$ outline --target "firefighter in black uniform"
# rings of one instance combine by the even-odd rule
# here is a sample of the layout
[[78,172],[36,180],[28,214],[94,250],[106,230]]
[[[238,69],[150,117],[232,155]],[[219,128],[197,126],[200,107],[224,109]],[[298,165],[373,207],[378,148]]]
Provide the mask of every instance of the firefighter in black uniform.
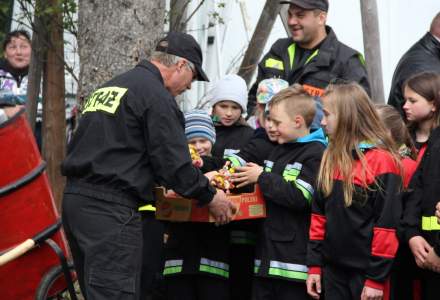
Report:
[[86,299],[138,299],[140,294],[140,274],[142,263],[142,226],[138,207],[153,201],[152,187],[156,182],[184,196],[198,199],[200,205],[207,205],[219,224],[229,223],[234,208],[222,191],[217,191],[210,186],[207,178],[192,165],[184,132],[183,116],[176,103],[174,97],[190,88],[192,80],[208,80],[202,69],[202,55],[200,47],[190,35],[179,33],[170,33],[159,42],[150,61],[141,61],[135,68],[111,80],[91,94],[84,104],[83,113],[78,129],[69,145],[67,156],[62,165],[62,174],[68,177],[63,200],[63,222],[75,264],[81,289]]
[[258,73],[257,80],[249,91],[248,114],[252,115],[256,101],[256,93],[259,82],[264,79],[277,77],[286,80],[289,84],[298,83],[302,84],[307,91],[314,96],[322,96],[323,89],[333,80],[337,78],[357,82],[369,93],[369,85],[363,57],[360,53],[340,42],[330,26],[325,26],[329,5],[327,0],[293,0],[280,2],[284,4],[290,4],[288,12],[288,23],[292,37],[277,40],[258,65]]

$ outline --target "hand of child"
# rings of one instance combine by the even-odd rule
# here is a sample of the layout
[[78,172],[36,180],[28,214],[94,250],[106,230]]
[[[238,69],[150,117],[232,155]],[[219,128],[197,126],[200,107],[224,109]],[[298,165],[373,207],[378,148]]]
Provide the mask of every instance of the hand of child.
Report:
[[366,286],[364,286],[361,296],[361,300],[382,300],[383,298],[383,291],[378,289],[373,288]]
[[434,250],[434,248],[431,248],[426,259],[425,264],[424,264],[426,269],[429,269],[435,272],[440,273],[440,258],[436,253]]
[[203,161],[197,151],[197,150],[194,145],[190,144],[188,144],[190,155],[191,155],[192,163],[195,167],[200,168],[203,166]]
[[9,118],[13,117],[16,114],[25,106],[21,105],[15,105],[17,106],[9,107],[5,107],[3,108],[5,113],[8,117]]
[[314,299],[320,299],[321,289],[321,275],[317,274],[309,274],[306,281],[307,293]]
[[215,176],[219,174],[218,171],[212,171],[208,172],[204,174],[208,179],[211,182]]
[[435,214],[437,218],[437,221],[440,225],[440,202],[438,202],[436,206],[436,210]]
[[240,167],[235,167],[235,168],[237,172],[231,175],[232,181],[235,183],[239,183],[236,188],[238,188],[257,182],[260,175],[263,171],[263,167],[260,166],[254,163],[247,163],[246,166]]
[[423,237],[419,236],[413,236],[409,241],[409,246],[414,256],[416,263],[420,268],[424,268],[424,265],[429,252],[431,250],[431,246],[429,244]]

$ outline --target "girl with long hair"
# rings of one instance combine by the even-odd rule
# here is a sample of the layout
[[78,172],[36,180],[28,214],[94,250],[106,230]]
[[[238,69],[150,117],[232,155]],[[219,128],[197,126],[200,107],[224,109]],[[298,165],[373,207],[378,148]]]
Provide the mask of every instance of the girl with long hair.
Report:
[[[377,104],[376,109],[380,118],[390,134],[399,149],[399,154],[401,158],[404,182],[404,190],[402,196],[402,213],[404,220],[408,212],[406,208],[407,200],[411,193],[407,190],[409,183],[415,172],[417,167],[417,151],[414,145],[413,140],[407,127],[400,113],[392,105]],[[410,250],[407,243],[401,242],[404,240],[402,228],[399,228],[398,233],[400,244],[393,266],[390,278],[392,288],[390,292],[390,299],[401,300],[413,300],[414,294],[420,294],[419,284],[419,277],[416,271],[417,268]]]
[[325,300],[361,299],[366,300],[388,299],[389,283],[388,277],[398,246],[396,231],[398,225],[401,209],[400,193],[402,184],[400,161],[397,147],[379,118],[374,106],[363,88],[355,83],[329,85],[323,94],[324,117],[321,123],[329,138],[329,145],[324,154],[318,177],[317,188],[312,205],[311,225],[309,235],[308,256],[309,276],[307,280],[307,289],[310,296],[319,300],[323,286]]
[[[409,187],[413,190],[407,201],[403,221],[405,228],[405,242],[408,243],[417,265],[420,269],[422,300],[438,299],[440,282],[439,270],[440,266],[440,250],[438,246],[440,227],[435,216],[435,206],[439,200],[440,190],[440,119],[439,115],[440,103],[440,74],[426,72],[415,75],[409,79],[404,86],[405,103],[404,108],[407,118],[415,135],[416,144],[423,144],[418,157],[419,165]],[[420,154],[423,150],[424,154]]]
[[439,105],[440,105],[439,95],[440,87],[440,79],[439,74],[432,72],[422,72],[411,77],[403,84],[403,92],[405,99],[405,103],[403,107],[411,134],[412,133],[416,148],[419,150],[418,159],[417,159],[419,163],[425,151],[430,134],[434,128],[438,127],[440,123]]

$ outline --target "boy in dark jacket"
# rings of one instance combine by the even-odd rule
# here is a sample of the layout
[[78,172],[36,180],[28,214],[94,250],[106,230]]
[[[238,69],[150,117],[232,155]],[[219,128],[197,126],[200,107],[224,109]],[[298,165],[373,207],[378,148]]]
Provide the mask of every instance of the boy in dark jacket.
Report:
[[267,217],[260,228],[257,240],[255,266],[255,275],[253,287],[253,299],[308,299],[305,283],[307,276],[306,257],[310,212],[310,203],[314,190],[314,186],[322,155],[325,149],[326,141],[321,129],[310,133],[310,126],[313,120],[316,110],[314,101],[300,85],[295,84],[291,87],[282,91],[274,97],[270,103],[270,118],[268,123],[269,129],[277,132],[277,142],[281,145],[277,145],[266,161],[264,167],[251,163],[244,167],[237,167],[234,181],[240,183],[238,187],[252,183],[258,183],[265,199],[267,210]]

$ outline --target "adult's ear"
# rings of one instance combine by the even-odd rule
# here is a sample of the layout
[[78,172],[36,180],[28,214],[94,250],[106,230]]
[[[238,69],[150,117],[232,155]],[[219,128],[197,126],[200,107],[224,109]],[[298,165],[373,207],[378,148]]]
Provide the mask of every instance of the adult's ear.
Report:
[[323,11],[321,11],[318,16],[319,18],[319,24],[323,26],[325,26],[327,19],[327,13]]

